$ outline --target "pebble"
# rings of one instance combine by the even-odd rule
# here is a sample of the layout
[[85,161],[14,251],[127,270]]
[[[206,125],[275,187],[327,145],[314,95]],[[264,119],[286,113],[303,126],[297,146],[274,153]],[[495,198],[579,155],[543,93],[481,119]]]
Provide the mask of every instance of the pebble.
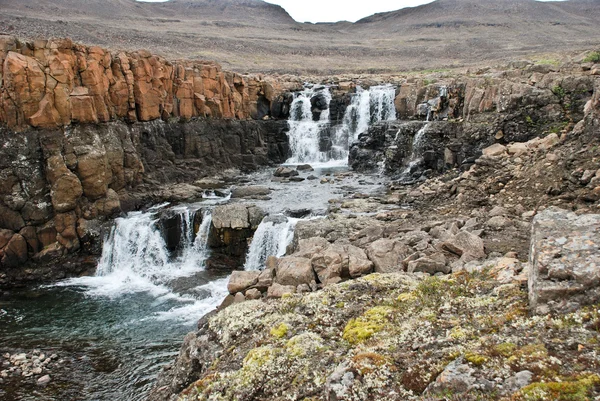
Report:
[[51,379],[49,375],[44,375],[37,380],[37,384],[40,385],[44,385],[48,384],[51,380]]

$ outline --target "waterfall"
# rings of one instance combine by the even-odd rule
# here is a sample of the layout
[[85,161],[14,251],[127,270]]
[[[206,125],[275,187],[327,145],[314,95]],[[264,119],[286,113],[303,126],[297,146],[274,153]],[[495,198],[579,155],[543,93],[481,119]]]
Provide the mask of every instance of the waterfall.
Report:
[[[404,178],[408,178],[412,174],[414,169],[418,166],[421,161],[420,153],[423,147],[423,138],[424,140],[426,130],[429,124],[427,121],[424,126],[415,134],[413,138],[411,155],[407,166],[400,175]],[[398,139],[398,134],[396,137],[396,142]]]
[[365,90],[359,86],[347,107],[340,125],[331,128],[329,121],[329,110],[324,110],[316,121],[313,112],[312,101],[316,98],[329,104],[331,100],[331,95],[328,88],[324,87],[317,89],[308,88],[297,94],[291,106],[290,118],[288,122],[290,130],[289,134],[292,157],[286,162],[291,164],[306,163],[320,163],[340,161],[346,162],[351,143],[357,140],[359,135],[367,131],[370,125],[383,121],[390,121],[395,120],[395,88],[391,85],[378,85]]
[[252,240],[246,259],[244,270],[260,270],[264,269],[266,260],[269,256],[275,256],[279,257],[284,255],[286,251],[286,247],[290,244],[293,238],[295,226],[299,219],[290,218],[280,215],[275,216],[269,216],[265,217],[257,229]]
[[[306,89],[296,94],[291,106],[290,117],[288,121],[290,148],[292,152],[292,157],[286,162],[293,164],[304,163],[327,162],[329,158],[326,151],[321,151],[320,143],[321,137],[329,125],[329,104],[331,100],[331,95],[328,87],[307,87]],[[313,102],[326,103],[318,105],[325,109],[318,113],[318,108],[313,108]]]
[[206,261],[210,253],[207,244],[212,219],[211,210],[204,211],[201,223],[196,233],[194,225],[196,214],[201,212],[189,207],[184,206],[167,210],[168,212],[177,214],[180,225],[179,243],[176,252],[170,252],[159,224],[161,207],[157,207],[145,212],[131,212],[125,217],[117,218],[111,232],[105,239],[102,254],[94,277],[83,277],[65,281],[63,285],[87,286],[88,293],[94,296],[104,296],[112,298],[139,292],[146,292],[154,296],[166,296],[187,302],[191,301],[187,295],[182,297],[171,289],[173,282],[182,277],[188,277],[204,270]]

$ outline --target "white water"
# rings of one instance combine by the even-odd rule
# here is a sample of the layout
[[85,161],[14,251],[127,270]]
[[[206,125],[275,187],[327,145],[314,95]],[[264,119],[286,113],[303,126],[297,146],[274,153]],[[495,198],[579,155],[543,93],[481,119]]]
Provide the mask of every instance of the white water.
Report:
[[157,208],[144,212],[133,212],[124,217],[115,220],[115,225],[105,240],[102,254],[95,276],[71,279],[58,284],[62,286],[75,286],[84,287],[88,296],[115,299],[129,294],[146,293],[155,298],[156,305],[173,301],[178,304],[165,311],[156,312],[151,318],[163,319],[193,320],[217,306],[227,294],[227,279],[216,280],[182,292],[172,288],[172,283],[179,278],[192,276],[205,269],[205,263],[209,255],[207,241],[212,219],[210,210],[205,211],[198,232],[194,235],[194,216],[196,212],[186,207],[179,207],[171,210],[181,216],[181,236],[179,257],[170,255],[163,237],[158,226]]
[[326,129],[330,129],[329,120],[329,110],[323,111],[319,121],[313,121],[310,99],[320,93],[324,94],[328,104],[331,100],[331,95],[328,88],[316,90],[306,89],[296,95],[291,107],[290,118],[288,122],[290,129],[289,134],[292,157],[285,163],[290,164],[309,163],[318,165],[329,164],[339,165],[347,163],[348,151],[351,144],[358,139],[359,135],[367,131],[370,125],[383,121],[392,121],[396,119],[394,102],[395,94],[395,88],[391,85],[382,85],[364,89],[358,86],[356,93],[352,98],[351,103],[346,109],[341,125],[332,128],[331,137],[332,145],[330,151],[324,152],[319,151],[319,139]]
[[291,218],[287,218],[283,216],[278,216],[274,219],[268,215],[261,223],[254,234],[246,259],[244,270],[264,270],[266,260],[270,256],[275,256],[280,257],[284,255],[287,247],[292,241],[295,227],[299,219]]
[[[329,159],[326,152],[319,151],[319,138],[323,130],[329,126],[329,104],[331,100],[331,95],[328,87],[321,87],[318,89],[308,88],[296,94],[291,106],[290,117],[288,121],[289,129],[289,140],[292,156],[286,163],[290,164],[323,162],[327,162]],[[311,98],[321,94],[325,97],[328,108],[321,112],[319,121],[313,121]]]
[[415,135],[413,138],[412,149],[410,158],[407,166],[400,175],[402,176],[408,176],[412,171],[421,161],[420,153],[423,147],[423,141],[428,124],[427,122]]

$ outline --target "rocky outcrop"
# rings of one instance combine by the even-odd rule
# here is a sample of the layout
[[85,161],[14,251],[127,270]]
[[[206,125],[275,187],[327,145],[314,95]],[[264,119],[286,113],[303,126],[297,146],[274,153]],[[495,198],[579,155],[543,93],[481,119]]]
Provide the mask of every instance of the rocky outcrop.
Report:
[[355,170],[364,171],[373,170],[381,166],[386,173],[409,182],[431,176],[432,172],[439,172],[458,167],[467,170],[485,147],[495,144],[506,145],[512,142],[522,142],[551,133],[565,133],[585,117],[585,107],[591,107],[590,100],[594,94],[597,78],[584,68],[546,68],[533,64],[526,64],[515,68],[509,67],[483,72],[478,76],[461,76],[439,75],[431,78],[408,78],[398,82],[399,90],[395,101],[397,116],[400,120],[427,120],[427,123],[407,122],[386,123],[372,126],[350,150],[349,163]]
[[[517,283],[501,284],[486,275],[463,273],[447,277],[427,277],[403,273],[371,275],[348,283],[330,285],[322,291],[306,294],[289,294],[281,300],[250,301],[233,305],[215,315],[209,315],[199,323],[199,329],[187,336],[177,359],[164,370],[148,399],[152,401],[207,399],[216,394],[233,399],[255,400],[280,398],[302,399],[309,395],[316,399],[328,400],[387,399],[391,393],[396,400],[442,399],[449,393],[461,399],[504,399],[527,400],[530,394],[542,394],[538,399],[552,399],[558,388],[579,389],[584,399],[598,397],[596,317],[588,321],[590,314],[582,310],[552,319],[541,319],[527,315],[527,292]],[[556,383],[556,376],[570,379]]]
[[[270,121],[195,120],[184,123],[159,121],[129,124],[114,122],[103,124],[78,124],[55,130],[30,130],[17,134],[5,128],[0,128],[0,138],[4,145],[0,153],[0,229],[11,231],[15,237],[0,270],[0,283],[5,284],[22,280],[51,278],[93,269],[95,260],[87,255],[98,255],[104,233],[102,225],[123,211],[132,210],[160,202],[191,200],[202,196],[203,189],[190,184],[202,176],[232,168],[251,170],[273,162],[279,163],[287,158],[287,143],[285,122]],[[70,258],[77,256],[78,261],[71,264],[63,262],[62,256]],[[37,266],[30,270],[22,269],[24,265]],[[22,246],[21,238],[26,239],[26,247]]]
[[578,216],[574,213],[556,208],[550,208],[538,214],[533,222],[530,257],[531,271],[529,279],[529,293],[530,307],[534,313],[545,314],[551,312],[561,314],[572,312],[586,305],[597,304],[600,300],[600,215],[592,214]]
[[212,269],[233,270],[242,265],[246,254],[248,250],[248,241],[253,235],[265,215],[261,209],[253,205],[243,204],[229,204],[215,207],[212,213],[212,221],[209,238],[209,245],[212,251],[212,255],[208,262],[208,267]]
[[16,132],[31,127],[51,129],[75,123],[97,123],[119,120],[131,122],[173,118],[188,119],[199,117],[243,119],[261,119],[272,114],[282,118],[281,94],[287,89],[299,87],[297,83],[282,83],[270,77],[242,75],[222,70],[218,64],[207,62],[171,62],[145,51],[113,53],[98,47],[86,47],[65,39],[38,40],[31,43],[23,43],[10,36],[0,36],[0,75],[3,79],[0,91],[0,122]]
[[131,53],[112,53],[100,48],[83,46],[66,39],[41,40],[25,44],[11,37],[0,36],[0,139],[4,146],[0,150],[0,228],[9,240],[0,247],[0,285],[26,280],[61,277],[93,268],[94,260],[100,249],[106,223],[122,212],[165,201],[180,202],[202,197],[202,188],[190,184],[202,177],[233,168],[245,171],[286,160],[289,152],[285,121],[269,120],[271,113],[282,118],[286,117],[284,89],[297,87],[296,83],[281,83],[273,78],[261,76],[245,76],[224,71],[218,65],[208,62],[171,62],[143,51]]

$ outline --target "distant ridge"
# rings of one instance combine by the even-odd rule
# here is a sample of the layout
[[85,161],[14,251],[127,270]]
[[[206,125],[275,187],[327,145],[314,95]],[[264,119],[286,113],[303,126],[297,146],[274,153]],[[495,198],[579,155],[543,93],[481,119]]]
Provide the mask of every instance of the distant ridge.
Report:
[[391,72],[400,70],[456,67],[543,54],[558,62],[559,54],[599,48],[598,22],[600,18],[600,0],[573,0],[562,2],[540,2],[533,0],[439,0],[420,6],[372,15],[353,23],[344,21],[324,24],[297,23],[282,7],[259,0],[173,0],[162,3],[145,3],[132,0],[0,0],[0,25],[4,33],[24,38],[71,37],[74,41],[116,49],[134,50],[144,48],[171,58],[199,58],[215,60],[235,71],[316,73],[359,72]]

